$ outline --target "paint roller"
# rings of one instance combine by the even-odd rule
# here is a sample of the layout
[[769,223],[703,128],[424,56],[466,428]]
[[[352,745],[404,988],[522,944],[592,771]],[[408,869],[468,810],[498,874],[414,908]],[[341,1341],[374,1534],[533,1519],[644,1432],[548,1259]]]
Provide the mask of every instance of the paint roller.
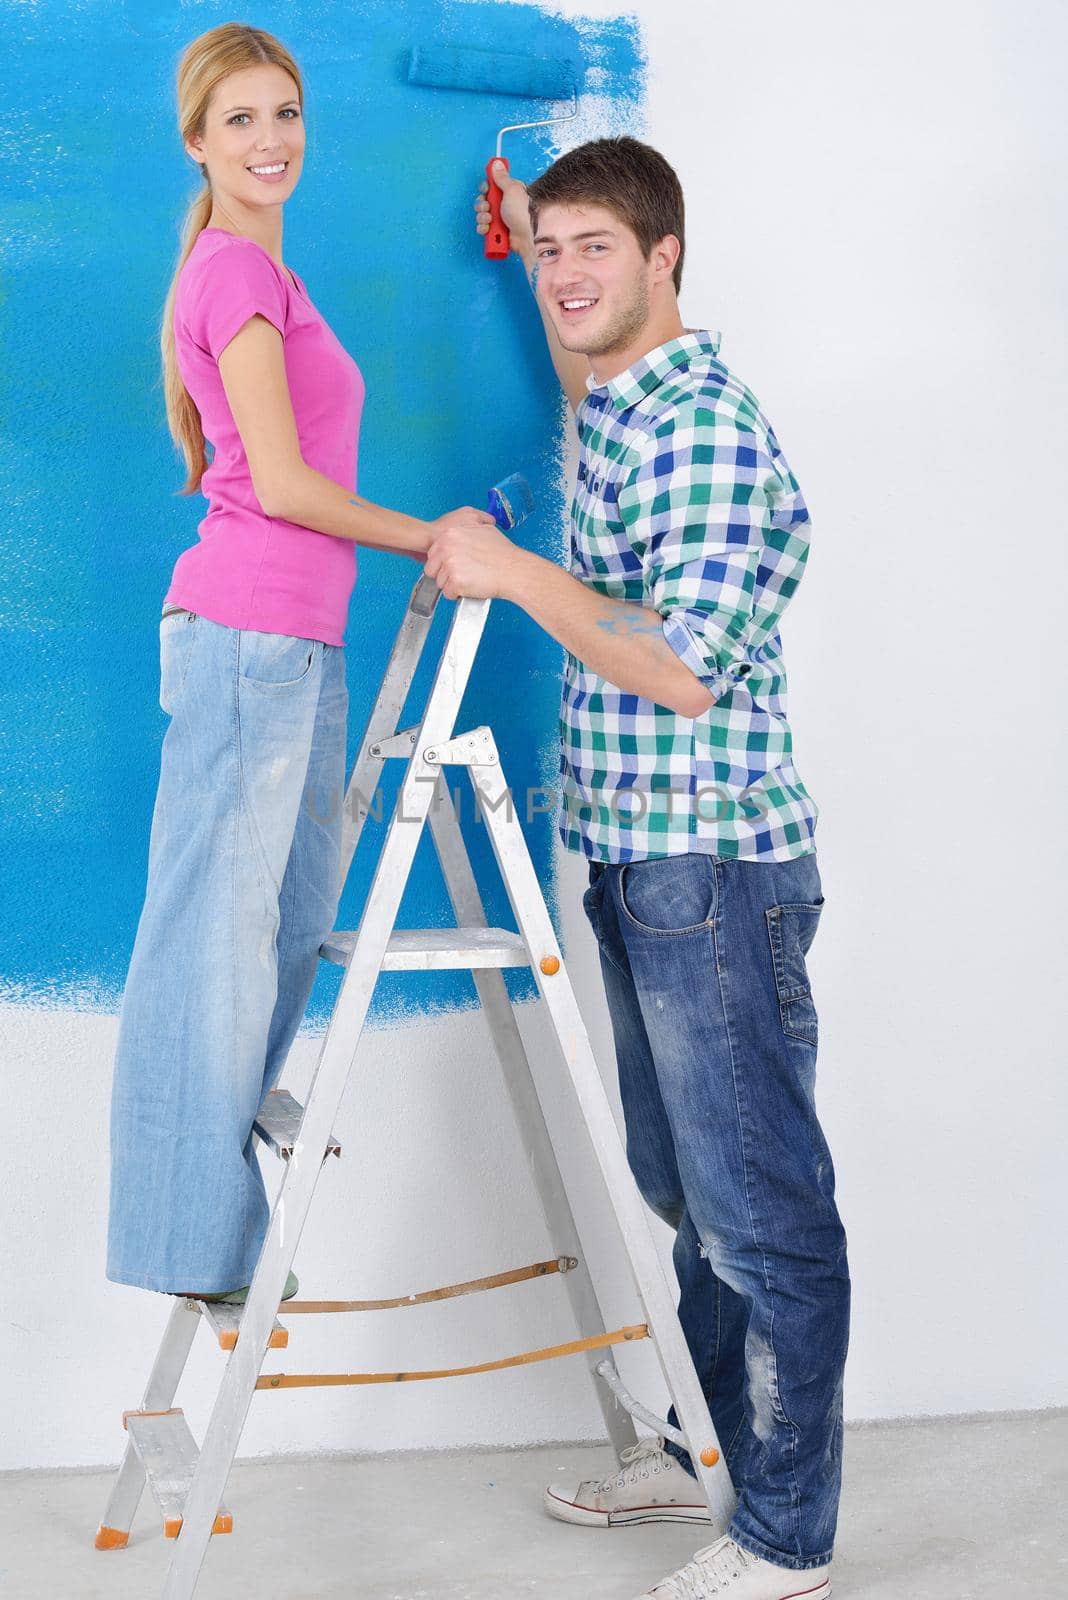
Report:
[[[502,160],[507,171],[509,162],[501,155],[504,133],[570,120],[578,115],[578,93],[574,66],[560,60],[446,46],[424,45],[412,49],[408,81],[414,85],[552,100],[572,99],[574,108],[564,116],[506,126],[498,132],[495,160]],[[491,223],[485,238],[485,257],[494,260],[506,260],[510,250],[510,234],[501,217],[502,190],[493,177],[491,159],[486,168]]]

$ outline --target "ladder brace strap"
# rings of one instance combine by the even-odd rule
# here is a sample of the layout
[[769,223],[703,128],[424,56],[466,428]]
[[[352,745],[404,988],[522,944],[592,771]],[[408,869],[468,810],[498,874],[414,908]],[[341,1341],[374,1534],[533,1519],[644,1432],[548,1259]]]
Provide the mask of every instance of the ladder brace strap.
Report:
[[263,1374],[256,1380],[256,1389],[277,1389],[302,1387],[380,1384],[435,1379],[476,1374],[524,1365],[649,1337],[648,1324],[642,1324],[618,1329],[612,1332],[555,1346],[539,1349],[496,1361],[452,1369],[382,1373],[334,1374]]
[[548,1261],[537,1262],[528,1266],[465,1282],[391,1299],[368,1300],[304,1301],[295,1299],[283,1302],[284,1315],[363,1311],[404,1308],[497,1288],[558,1272],[573,1270],[579,1264],[574,1257],[562,1256]]

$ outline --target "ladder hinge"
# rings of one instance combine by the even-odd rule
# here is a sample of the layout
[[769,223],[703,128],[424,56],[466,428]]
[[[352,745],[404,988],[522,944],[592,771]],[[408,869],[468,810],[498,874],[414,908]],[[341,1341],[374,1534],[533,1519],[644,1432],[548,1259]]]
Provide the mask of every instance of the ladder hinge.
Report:
[[423,751],[423,758],[427,763],[441,765],[449,764],[466,765],[495,765],[500,760],[491,729],[486,726],[481,726],[465,734],[459,735],[444,743]]
[[409,757],[414,746],[419,731],[417,727],[400,731],[388,738],[372,744],[368,747],[369,755],[376,758]]

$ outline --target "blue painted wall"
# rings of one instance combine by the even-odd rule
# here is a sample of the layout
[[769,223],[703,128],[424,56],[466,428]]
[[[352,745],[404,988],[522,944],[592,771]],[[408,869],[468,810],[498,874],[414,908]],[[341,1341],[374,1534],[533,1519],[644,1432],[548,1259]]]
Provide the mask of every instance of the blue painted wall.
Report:
[[[149,829],[166,720],[158,705],[158,613],[175,558],[194,538],[207,501],[174,494],[184,478],[164,420],[157,327],[178,244],[178,225],[198,180],[176,134],[173,81],[178,55],[193,36],[235,16],[227,6],[0,1],[0,25],[9,44],[8,94],[15,113],[0,119],[5,192],[0,204],[0,329],[7,417],[2,455],[5,554],[0,565],[0,725],[3,742],[3,910],[0,932],[0,996],[27,1003],[110,1011],[118,1006],[144,894]],[[387,3],[251,6],[239,18],[278,34],[304,73],[308,145],[301,183],[286,209],[284,252],[367,379],[358,484],[365,497],[426,517],[483,497],[491,482],[518,469],[532,480],[540,512],[522,531],[532,548],[555,556],[561,517],[559,396],[536,310],[518,262],[486,263],[472,226],[471,201],[500,126],[560,109],[514,98],[428,90],[406,84],[411,45],[431,41],[570,60],[585,90],[612,97],[637,132],[645,60],[634,19],[566,21],[532,6],[481,0],[391,0]],[[493,725],[512,789],[523,794],[554,770],[560,652],[516,608],[494,605],[460,726]],[[418,566],[363,549],[347,634],[350,764]],[[377,1017],[473,1004],[468,975],[386,976],[375,999]],[[451,920],[429,840],[424,843],[400,920],[413,927]],[[512,921],[490,852],[465,793],[465,829],[494,921]],[[370,829],[342,899],[341,926],[355,926],[375,856]],[[520,177],[543,168],[549,138],[540,132],[509,135],[505,151]],[[525,830],[551,905],[553,822],[541,816]],[[324,1021],[341,975],[324,968],[308,1011],[309,1024]],[[442,603],[431,644],[440,643],[451,604]],[[526,975],[508,975],[515,994],[534,992]]]

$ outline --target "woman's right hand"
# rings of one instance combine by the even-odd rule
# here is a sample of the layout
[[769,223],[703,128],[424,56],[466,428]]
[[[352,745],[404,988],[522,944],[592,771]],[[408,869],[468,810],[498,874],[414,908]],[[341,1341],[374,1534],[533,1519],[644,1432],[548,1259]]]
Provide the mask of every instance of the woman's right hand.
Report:
[[432,530],[431,540],[446,530],[464,531],[483,526],[496,526],[495,518],[487,511],[482,511],[470,506],[463,506],[427,523],[428,527]]

